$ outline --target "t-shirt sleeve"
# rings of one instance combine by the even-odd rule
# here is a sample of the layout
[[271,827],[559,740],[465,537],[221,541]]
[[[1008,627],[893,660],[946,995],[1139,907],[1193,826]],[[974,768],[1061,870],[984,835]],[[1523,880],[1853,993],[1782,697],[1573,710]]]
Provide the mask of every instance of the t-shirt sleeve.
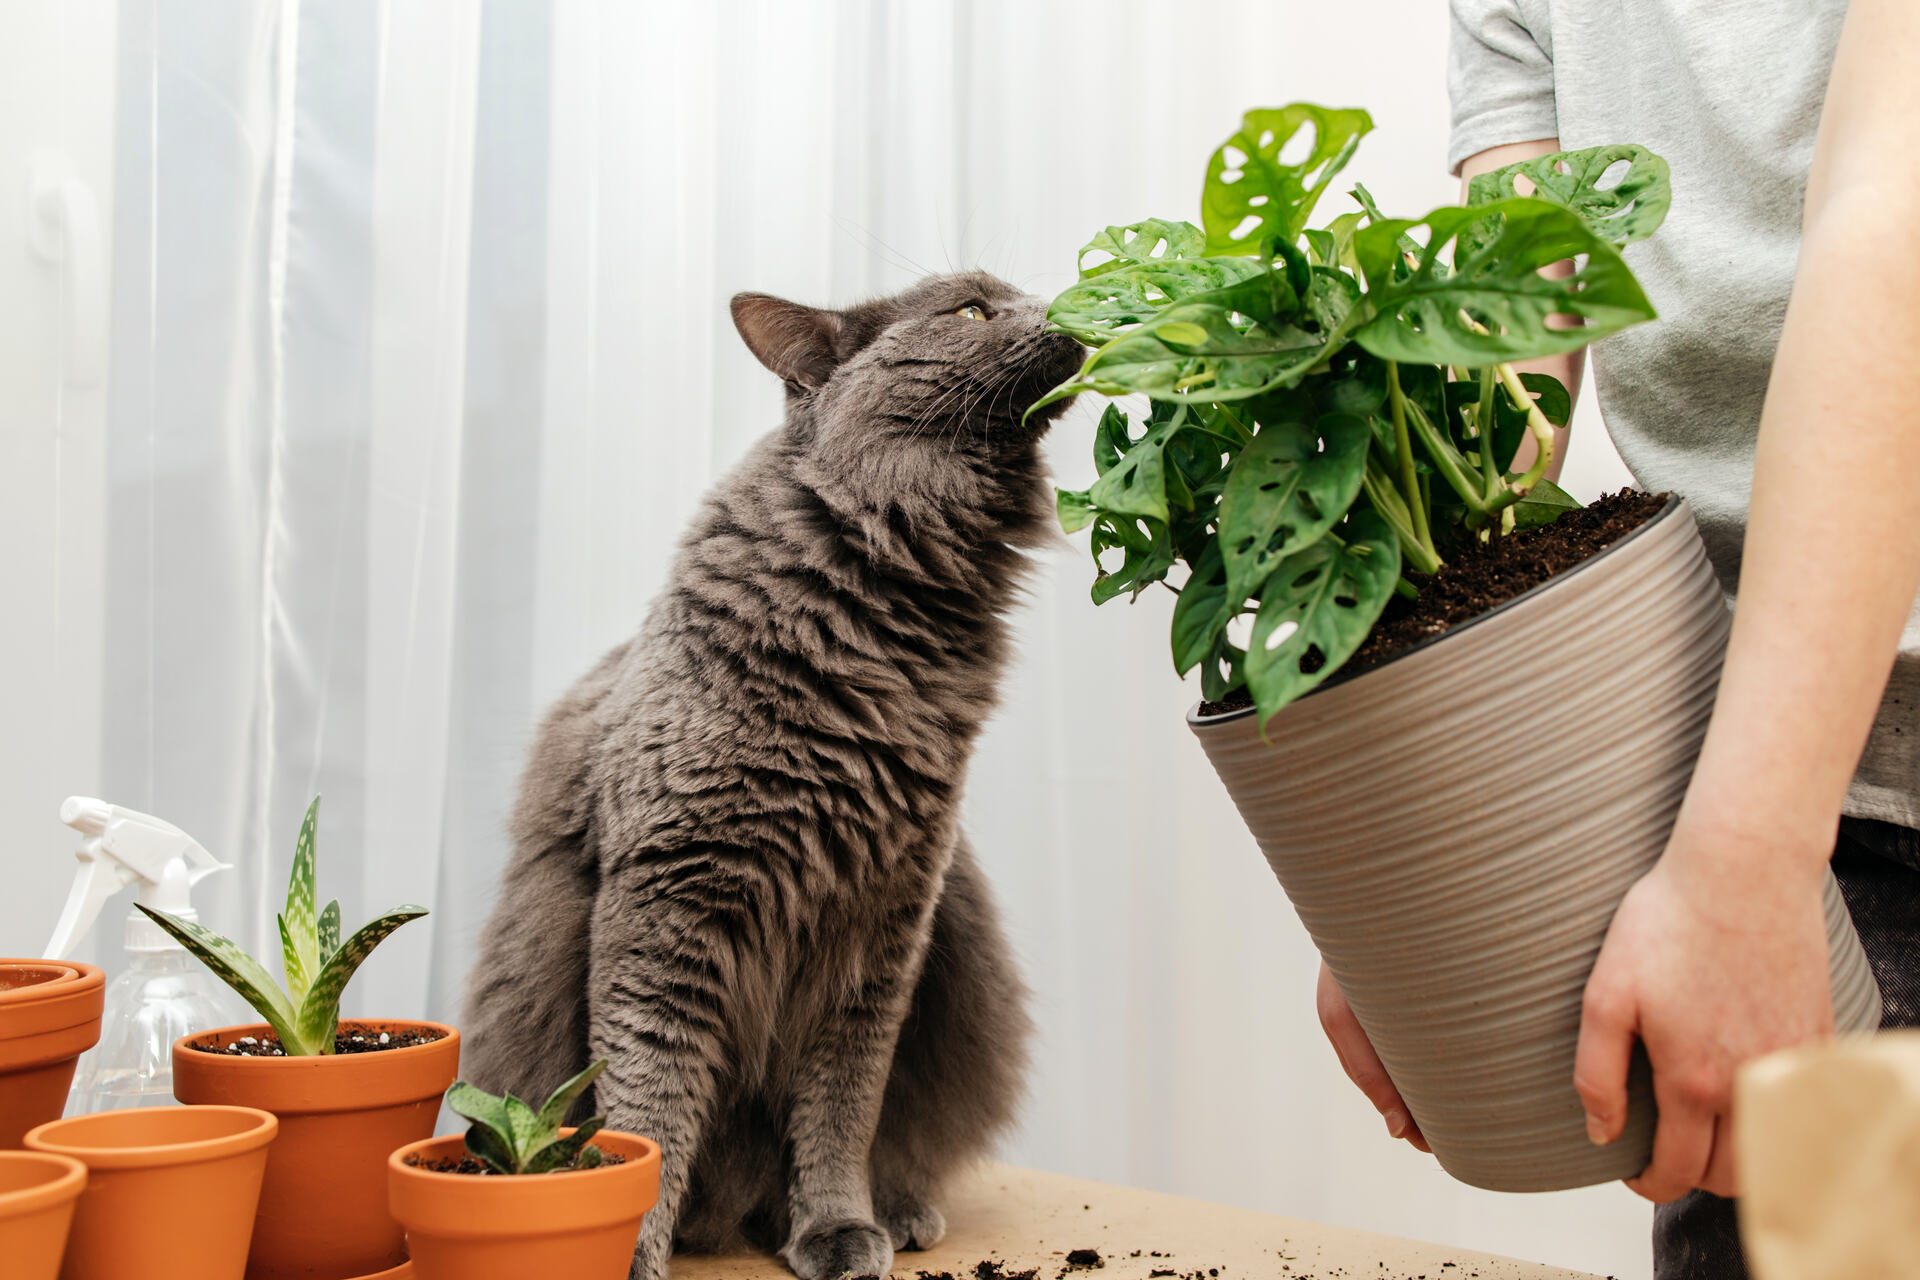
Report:
[[1558,136],[1551,46],[1536,34],[1524,0],[1451,0],[1448,82],[1451,103],[1450,170],[1457,174],[1464,159],[1495,146]]

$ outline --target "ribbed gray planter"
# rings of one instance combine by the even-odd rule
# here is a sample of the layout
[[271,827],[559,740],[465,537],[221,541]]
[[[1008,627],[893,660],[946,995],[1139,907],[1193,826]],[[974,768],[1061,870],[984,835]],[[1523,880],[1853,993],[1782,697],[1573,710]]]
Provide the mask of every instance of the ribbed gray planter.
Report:
[[[1320,690],[1277,713],[1263,742],[1252,711],[1188,719],[1444,1168],[1464,1183],[1499,1191],[1547,1191],[1635,1176],[1649,1159],[1655,1112],[1643,1057],[1636,1060],[1625,1136],[1606,1148],[1590,1145],[1572,1075],[1583,988],[1617,904],[1662,853],[1707,728],[1731,621],[1689,511],[1677,500],[1651,522],[1580,567],[1355,679]],[[1835,1015],[1842,1031],[1877,1027],[1881,996],[1832,876],[1826,886]]]

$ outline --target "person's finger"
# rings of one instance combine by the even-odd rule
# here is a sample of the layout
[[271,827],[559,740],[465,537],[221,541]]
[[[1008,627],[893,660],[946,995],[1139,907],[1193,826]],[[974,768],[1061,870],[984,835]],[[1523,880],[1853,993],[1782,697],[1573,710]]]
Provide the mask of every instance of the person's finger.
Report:
[[1431,1152],[1428,1144],[1330,971],[1322,964],[1316,994],[1316,1007],[1322,1026],[1346,1074],[1382,1115],[1390,1136],[1405,1140],[1423,1152]]
[[1654,1071],[1654,1090],[1659,1112],[1650,1163],[1641,1174],[1625,1181],[1628,1187],[1655,1204],[1677,1199],[1701,1184],[1705,1176],[1714,1141],[1715,1118],[1714,1092],[1702,1074],[1680,1075],[1671,1070],[1664,1072],[1656,1061]]
[[1637,1025],[1636,1007],[1627,989],[1611,981],[1603,952],[1602,961],[1589,979],[1585,992],[1572,1081],[1585,1110],[1588,1138],[1601,1146],[1615,1141],[1624,1129],[1627,1112],[1627,1080]]
[[1734,1129],[1729,1116],[1723,1114],[1715,1120],[1712,1148],[1705,1171],[1698,1185],[1710,1193],[1726,1198],[1734,1198],[1738,1192],[1735,1171]]

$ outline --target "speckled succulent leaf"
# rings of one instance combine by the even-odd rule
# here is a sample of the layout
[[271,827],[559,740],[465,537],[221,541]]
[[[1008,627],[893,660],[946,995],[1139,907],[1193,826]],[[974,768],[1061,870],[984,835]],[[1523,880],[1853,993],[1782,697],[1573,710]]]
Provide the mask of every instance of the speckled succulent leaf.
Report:
[[502,1100],[508,1125],[508,1137],[518,1159],[522,1161],[551,1135],[551,1130],[544,1130],[538,1112],[516,1096],[508,1095]]
[[1238,456],[1224,490],[1219,515],[1219,539],[1227,572],[1226,592],[1239,601],[1255,593],[1282,560],[1312,544],[1345,517],[1360,489],[1371,432],[1364,420],[1347,414],[1326,414],[1314,424],[1280,421],[1266,424]]
[[303,984],[319,972],[321,965],[317,940],[315,845],[320,798],[316,795],[306,810],[297,840],[282,917],[282,940],[287,950],[297,953],[301,977],[296,979],[293,965],[289,963],[287,971],[288,989],[297,1003],[303,997],[304,991],[296,988],[296,981]]
[[409,905],[392,909],[359,929],[322,965],[299,1009],[298,1023],[303,1040],[316,1045],[325,1045],[319,1052],[331,1052],[341,993],[353,974],[377,945],[396,929],[407,922],[428,914],[425,908]]
[[324,965],[340,947],[341,913],[339,901],[331,899],[319,915],[317,927],[317,942],[320,962]]
[[282,948],[282,957],[286,991],[296,1006],[304,999],[310,984],[312,975],[293,936],[285,916],[283,914],[276,917]]
[[261,1015],[281,1041],[289,1055],[298,1056],[307,1050],[296,1029],[297,1020],[291,1003],[263,966],[228,939],[196,924],[136,902],[137,907],[247,1001]]
[[520,1172],[517,1156],[500,1132],[485,1123],[477,1121],[469,1126],[464,1139],[469,1154],[500,1173],[513,1174]]
[[487,1126],[506,1136],[511,1131],[504,1099],[486,1092],[464,1081],[457,1081],[445,1091],[444,1100],[449,1109],[476,1124]]
[[[1124,226],[1107,226],[1079,250],[1077,262],[1079,277],[1082,281],[1144,263],[1159,263],[1200,257],[1204,251],[1205,233],[1189,222],[1151,218]],[[1088,255],[1104,255],[1089,266]]]
[[[1616,144],[1565,152],[1534,158],[1475,176],[1469,183],[1467,205],[1480,206],[1513,196],[1529,194],[1573,209],[1594,233],[1618,248],[1647,238],[1662,224],[1671,204],[1670,170],[1667,161],[1638,145]],[[1531,192],[1521,191],[1521,179],[1533,188]]]
[[[1355,236],[1355,249],[1370,289],[1365,303],[1372,315],[1354,331],[1354,340],[1377,357],[1409,363],[1467,366],[1524,359],[1573,350],[1626,327],[1654,318],[1656,313],[1616,250],[1568,208],[1532,198],[1512,198],[1475,208],[1443,207],[1418,220],[1389,220],[1368,225]],[[1417,268],[1405,272],[1398,245],[1399,236],[1419,226],[1430,233]],[[1457,254],[1450,272],[1443,273],[1442,250],[1470,233],[1475,250]],[[1587,260],[1572,276],[1542,277],[1539,269],[1582,256]],[[1570,328],[1549,327],[1549,316],[1579,316],[1585,324]]]
[[[1331,675],[1361,646],[1391,595],[1400,571],[1399,543],[1389,525],[1372,511],[1357,512],[1340,531],[1341,542],[1325,538],[1281,562],[1265,585],[1245,658],[1246,680],[1263,725],[1275,712]],[[1301,660],[1318,649],[1319,662],[1304,670]]]
[[580,1150],[573,1164],[574,1170],[579,1171],[600,1167],[604,1162],[604,1156],[602,1150],[596,1146],[586,1146]]
[[542,1105],[538,1114],[539,1121],[548,1131],[555,1131],[564,1124],[568,1112],[607,1066],[607,1060],[600,1058],[555,1090]]
[[577,1167],[577,1158],[584,1153],[583,1149],[588,1141],[604,1126],[604,1117],[594,1117],[584,1122],[571,1134],[564,1137],[555,1136],[548,1142],[526,1156],[522,1166],[524,1173],[535,1174]]
[[[1209,253],[1263,255],[1275,241],[1291,246],[1299,239],[1318,199],[1373,125],[1367,111],[1355,109],[1330,109],[1305,102],[1246,112],[1239,131],[1216,151],[1209,162],[1202,194],[1202,217]],[[1290,150],[1305,150],[1298,158],[1281,158]],[[1300,147],[1302,134],[1310,135],[1310,146]]]

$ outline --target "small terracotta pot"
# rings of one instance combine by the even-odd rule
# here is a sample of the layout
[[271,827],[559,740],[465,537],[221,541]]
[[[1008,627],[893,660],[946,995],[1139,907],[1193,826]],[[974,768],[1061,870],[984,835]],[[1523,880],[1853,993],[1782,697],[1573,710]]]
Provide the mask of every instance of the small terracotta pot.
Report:
[[428,1044],[364,1053],[307,1057],[245,1057],[203,1052],[193,1046],[269,1035],[265,1024],[223,1028],[175,1041],[172,1060],[175,1096],[183,1102],[246,1105],[274,1113],[282,1125],[269,1159],[246,1274],[248,1280],[337,1280],[376,1274],[407,1259],[403,1233],[387,1209],[385,1161],[394,1149],[432,1135],[443,1093],[458,1073],[459,1035],[452,1028],[433,1023],[342,1020],[342,1032],[431,1030],[443,1037]]
[[87,1182],[87,1166],[70,1157],[39,1152],[0,1151],[0,1259],[5,1259],[6,1274],[16,1280],[57,1280],[77,1199]]
[[53,1121],[36,1128],[25,1137],[29,1149],[73,1158],[88,1166],[88,1183],[78,1202],[61,1277],[70,1280],[241,1280],[270,1143],[279,1127],[274,1116],[258,1109],[220,1106],[142,1108],[103,1112]]
[[406,1163],[410,1156],[429,1162],[460,1159],[467,1154],[463,1137],[455,1136],[411,1144],[393,1153],[387,1164],[392,1213],[405,1227],[417,1280],[519,1280],[534,1276],[564,1276],[571,1280],[626,1280],[643,1216],[657,1201],[660,1157],[656,1143],[636,1135],[602,1130],[590,1142],[625,1162],[582,1171],[520,1176],[471,1175],[435,1172]]
[[0,1149],[18,1149],[25,1131],[62,1115],[78,1056],[99,1041],[105,977],[99,968],[79,963],[26,959],[0,959]]

